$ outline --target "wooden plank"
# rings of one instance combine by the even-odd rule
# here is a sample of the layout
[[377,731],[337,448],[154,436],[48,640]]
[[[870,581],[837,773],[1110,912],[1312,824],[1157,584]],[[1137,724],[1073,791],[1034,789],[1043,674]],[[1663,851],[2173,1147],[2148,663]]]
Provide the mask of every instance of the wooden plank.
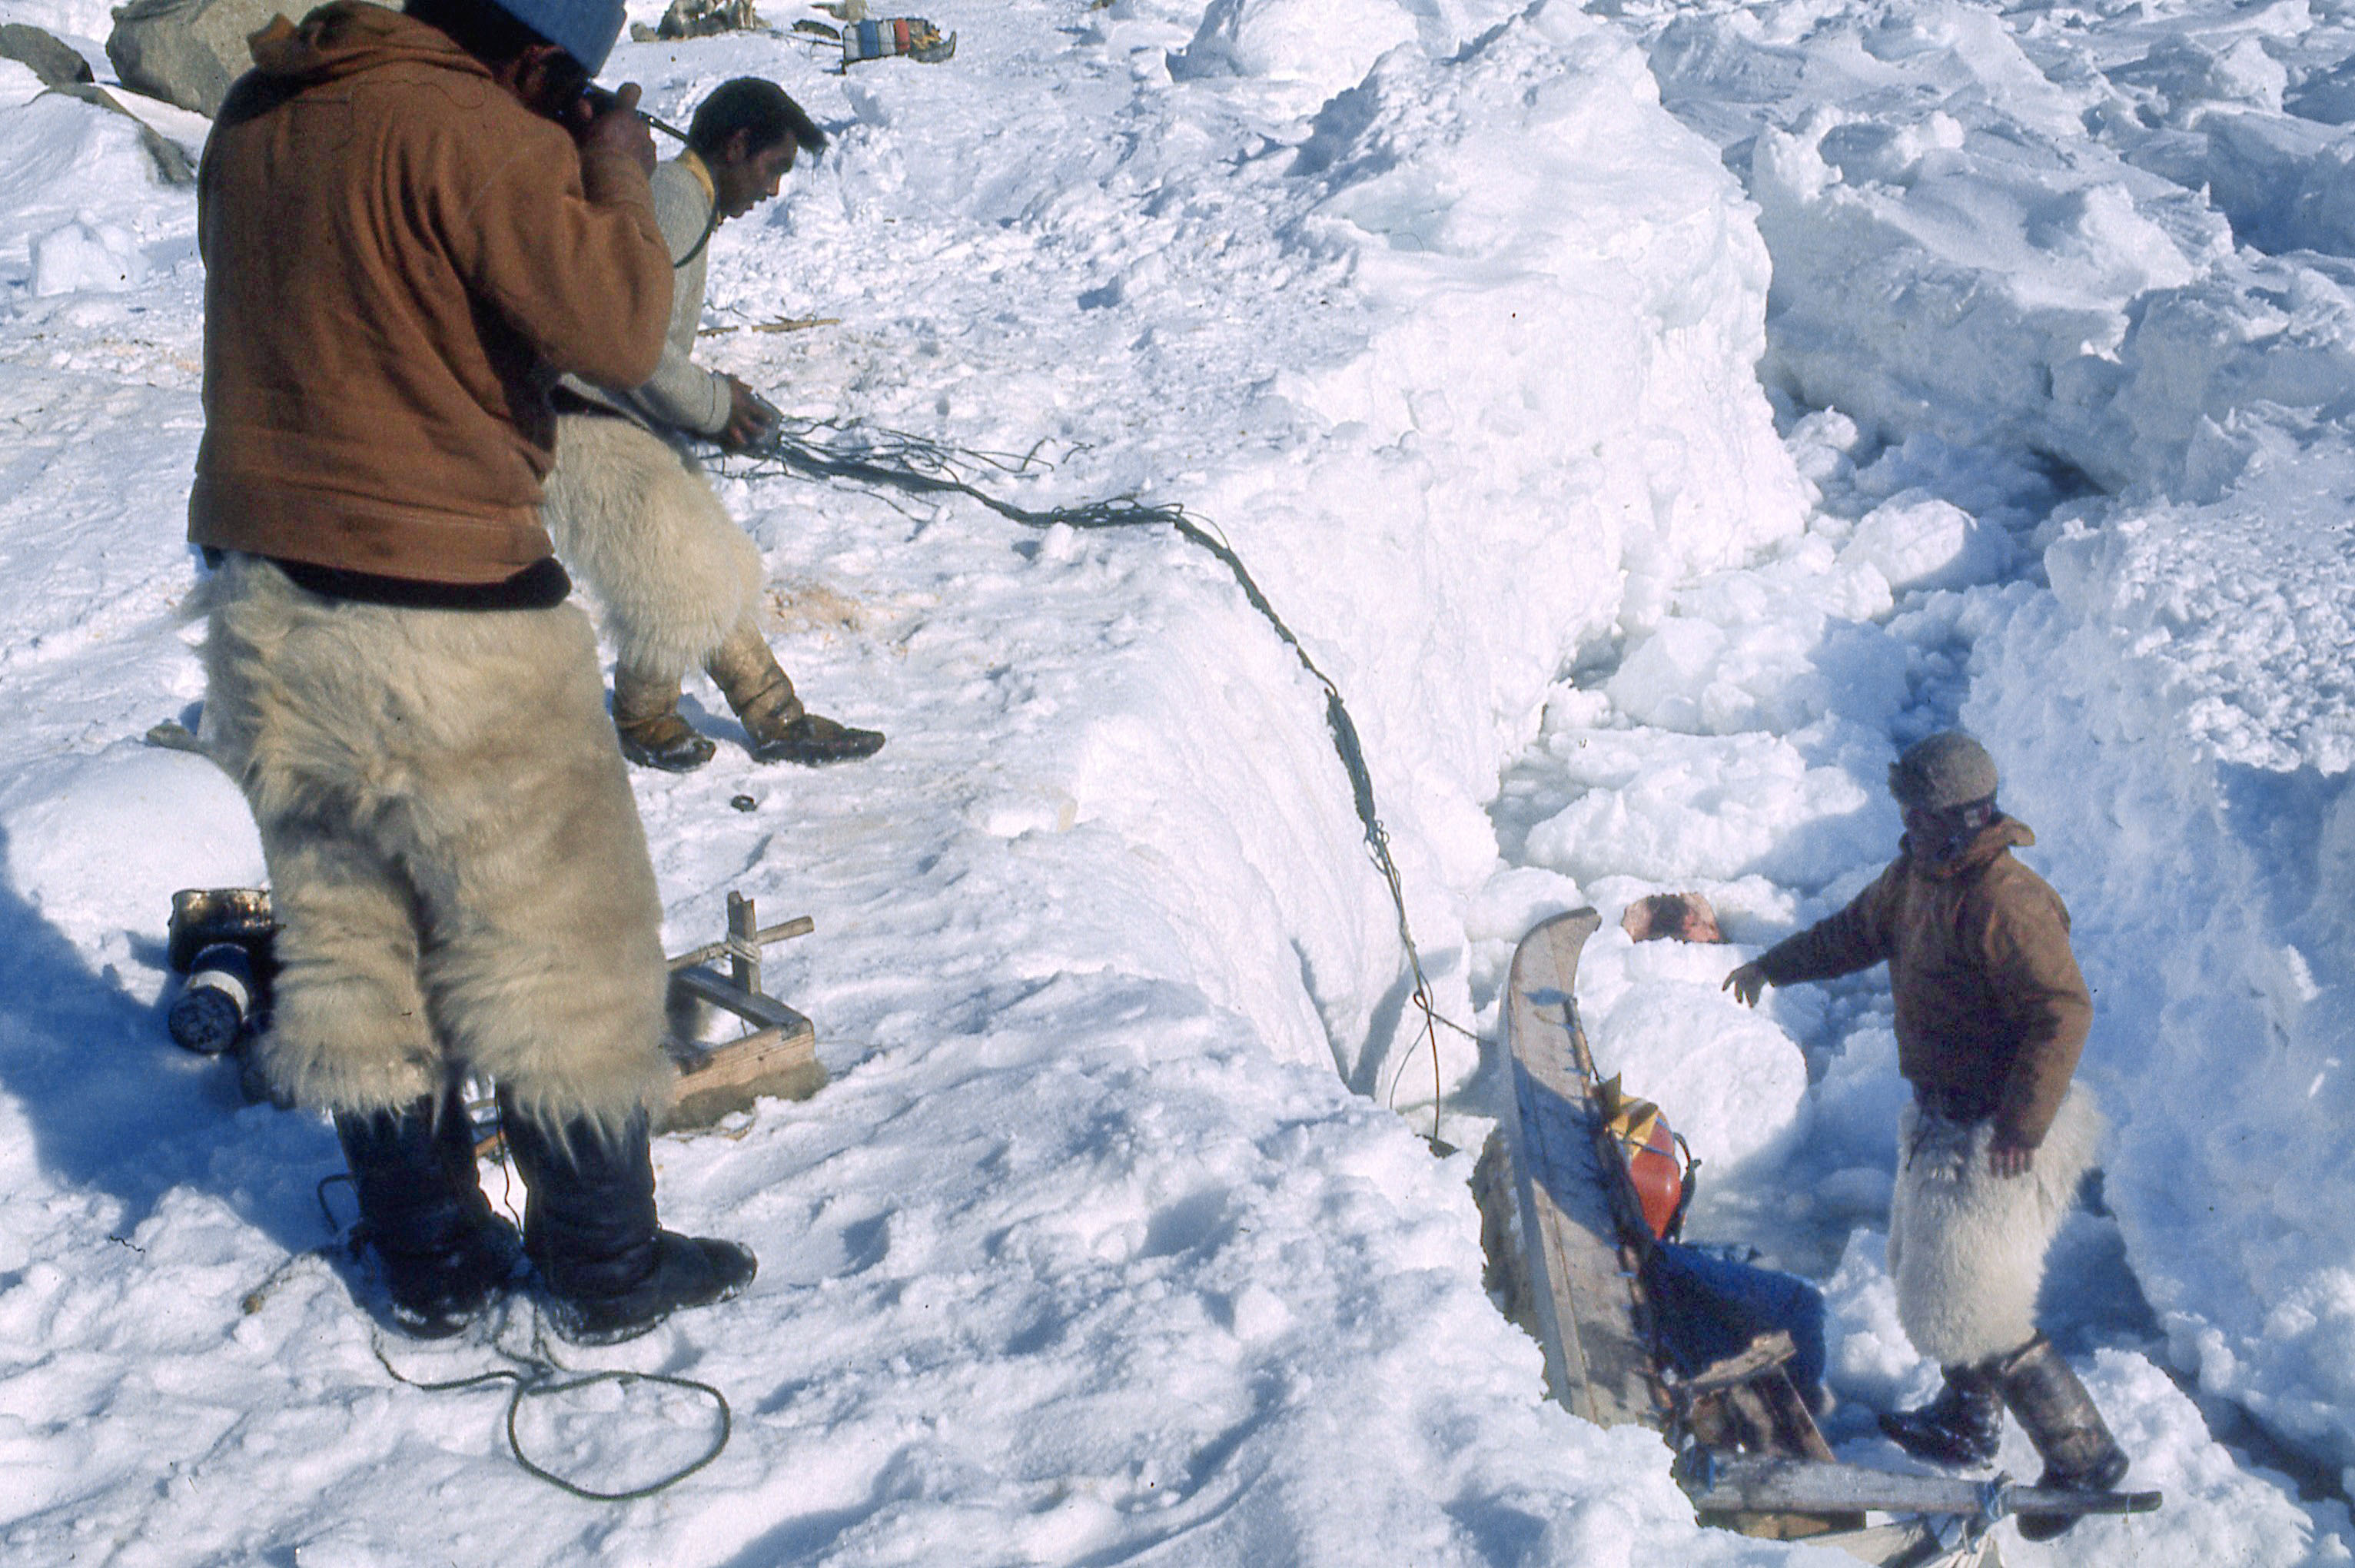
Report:
[[[752,941],[762,946],[811,933],[815,929],[813,918],[807,916],[801,916],[756,931]],[[731,950],[731,938],[708,944],[668,960],[669,968],[674,971],[694,965],[704,965],[714,959],[728,955]]]
[[1678,1383],[1678,1392],[1688,1397],[1696,1397],[1751,1381],[1787,1363],[1797,1352],[1789,1332],[1778,1329],[1757,1335],[1747,1347]]
[[[1779,1360],[1756,1366],[1762,1346],[1789,1354],[1789,1337],[1779,1331],[1763,1338],[1751,1350],[1720,1364],[1702,1376],[1714,1381],[1672,1384],[1683,1432],[1703,1449],[1728,1455],[1737,1453],[1830,1461],[1834,1458]],[[1757,1537],[1792,1541],[1863,1529],[1867,1519],[1859,1509],[1818,1512],[1746,1509],[1717,1510],[1696,1506],[1701,1521]],[[1743,1362],[1753,1363],[1745,1377],[1730,1375]]]
[[730,979],[701,965],[674,971],[669,983],[677,989],[729,1012],[761,1029],[780,1029],[788,1032],[811,1027],[805,1017],[764,993],[744,991]]
[[1885,1568],[2003,1568],[1993,1533],[1958,1534],[1952,1539],[1941,1534],[1940,1524],[1926,1519],[1912,1519],[1808,1538],[1807,1545],[1838,1549],[1860,1561]]
[[2080,1492],[2019,1486],[2001,1477],[1987,1480],[1885,1471],[1860,1466],[1810,1460],[1704,1454],[1679,1467],[1678,1480],[1698,1509],[1721,1512],[1784,1510],[1815,1512],[1858,1510],[2000,1518],[2009,1514],[2121,1514],[2150,1511],[2161,1506],[2158,1492]]
[[1550,1391],[1572,1412],[1604,1426],[1664,1424],[1662,1403],[1648,1345],[1639,1325],[1634,1256],[1623,1247],[1621,1222],[1609,1169],[1600,1143],[1601,1119],[1588,1094],[1592,1067],[1577,1021],[1573,992],[1580,953],[1601,920],[1588,908],[1554,917],[1533,930],[1518,945],[1508,977],[1504,1033],[1515,1088],[1516,1114],[1509,1127],[1510,1151],[1529,1262],[1531,1294]]
[[675,989],[721,1008],[757,1026],[740,1040],[718,1043],[671,1040],[667,1048],[680,1078],[664,1125],[673,1131],[709,1126],[729,1114],[750,1108],[757,1098],[805,1099],[826,1084],[827,1076],[815,1051],[815,1028],[807,1018],[766,994],[741,991],[726,976],[698,964],[674,971],[670,980]]
[[755,997],[762,991],[761,968],[762,948],[757,937],[760,930],[754,901],[732,889],[728,895],[728,944],[731,982],[740,990]]
[[1777,1366],[1744,1381],[1699,1392],[1681,1384],[1673,1387],[1684,1427],[1702,1446],[1714,1450],[1789,1458],[1832,1460],[1834,1456],[1785,1371]]
[[798,1032],[764,1029],[734,1041],[706,1047],[673,1041],[669,1051],[681,1076],[664,1124],[666,1130],[685,1130],[709,1125],[727,1115],[750,1108],[757,1098],[806,1099],[826,1083],[826,1073],[815,1056],[814,1030],[805,1019]]

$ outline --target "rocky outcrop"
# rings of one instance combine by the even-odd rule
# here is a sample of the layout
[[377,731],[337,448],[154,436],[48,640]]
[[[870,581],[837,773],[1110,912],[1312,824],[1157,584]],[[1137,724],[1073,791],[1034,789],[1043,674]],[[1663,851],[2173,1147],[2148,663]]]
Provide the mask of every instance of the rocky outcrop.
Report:
[[158,178],[170,185],[187,186],[196,183],[197,170],[188,154],[177,144],[153,128],[93,81],[65,83],[50,91],[76,97],[129,119],[136,124],[141,144],[153,163]]
[[30,68],[48,91],[80,99],[104,110],[123,115],[137,124],[142,145],[152,159],[158,177],[170,184],[193,184],[196,173],[186,152],[133,115],[94,80],[94,72],[78,50],[40,28],[20,24],[0,25],[0,58],[16,60]]
[[55,88],[95,80],[93,70],[79,52],[52,35],[36,27],[13,23],[0,26],[0,57],[16,60],[31,69],[45,86]]
[[247,39],[281,12],[307,10],[309,6],[282,0],[133,0],[113,12],[115,24],[105,50],[124,88],[210,116],[216,113],[234,80],[251,65]]

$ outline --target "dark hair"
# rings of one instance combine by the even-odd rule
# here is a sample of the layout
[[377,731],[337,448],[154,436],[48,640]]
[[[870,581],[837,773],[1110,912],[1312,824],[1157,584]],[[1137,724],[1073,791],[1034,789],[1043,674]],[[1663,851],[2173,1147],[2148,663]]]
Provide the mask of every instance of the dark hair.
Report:
[[826,135],[797,103],[774,83],[763,79],[748,77],[730,80],[713,91],[698,106],[688,127],[687,145],[707,161],[719,155],[730,138],[740,130],[750,133],[748,150],[758,153],[790,139],[809,154],[820,153],[827,144]]
[[519,57],[528,48],[549,41],[489,0],[405,0],[404,13],[441,31],[469,54],[488,66],[498,67]]
[[1650,937],[1684,939],[1692,923],[1694,911],[1682,895],[1676,893],[1660,893],[1647,896],[1638,901],[1647,923]]

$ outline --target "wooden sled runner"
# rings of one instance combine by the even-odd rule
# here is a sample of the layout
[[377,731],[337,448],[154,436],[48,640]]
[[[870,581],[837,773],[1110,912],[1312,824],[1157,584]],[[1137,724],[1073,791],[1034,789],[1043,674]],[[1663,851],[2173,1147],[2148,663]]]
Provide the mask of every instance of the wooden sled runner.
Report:
[[[1607,1125],[1599,1079],[1578,1017],[1574,992],[1579,956],[1601,919],[1585,908],[1544,921],[1519,944],[1509,973],[1502,1030],[1515,1106],[1476,1175],[1495,1287],[1544,1349],[1548,1391],[1573,1413],[1604,1426],[1640,1424],[1660,1432],[1678,1453],[1673,1472],[1704,1521],[1752,1534],[1835,1547],[1881,1568],[2000,1568],[1992,1527],[2008,1513],[2137,1513],[2159,1507],[2159,1493],[2062,1493],[1992,1480],[1885,1471],[1836,1461],[1785,1369],[1795,1351],[1787,1333],[1762,1333],[1741,1351],[1700,1371],[1677,1373],[1660,1335],[1660,1317],[1646,1296],[1644,1263],[1656,1243],[1630,1175],[1625,1144]],[[1518,1215],[1518,1244],[1506,1239],[1508,1208]]]

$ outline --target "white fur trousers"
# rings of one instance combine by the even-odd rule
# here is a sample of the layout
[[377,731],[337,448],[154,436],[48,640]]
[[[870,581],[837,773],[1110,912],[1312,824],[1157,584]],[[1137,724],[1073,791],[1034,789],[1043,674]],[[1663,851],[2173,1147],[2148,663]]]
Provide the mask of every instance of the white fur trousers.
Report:
[[549,1124],[585,1115],[613,1127],[638,1107],[659,1110],[673,1077],[662,1047],[666,983],[658,896],[640,822],[604,704],[591,627],[579,609],[471,612],[409,609],[329,600],[301,591],[267,561],[232,555],[218,581],[207,642],[206,740],[243,789],[261,831],[280,923],[272,1027],[257,1046],[259,1066],[274,1086],[314,1107],[358,1112],[403,1107],[442,1085],[446,1063],[486,1072]]
[[755,615],[766,571],[758,549],[723,508],[699,467],[660,438],[625,418],[569,413],[559,417],[556,464],[547,483],[541,515],[559,557],[597,601],[621,667],[655,678],[671,679],[706,663],[730,634]]
[[1945,1365],[1967,1365],[2019,1348],[2036,1334],[2035,1310],[2049,1247],[2095,1157],[2103,1124],[2088,1094],[2073,1087],[2025,1175],[1998,1179],[1987,1167],[1993,1122],[1955,1123],[1908,1105],[1901,1119],[1898,1176],[1891,1205],[1888,1253],[1901,1322],[1918,1351]]

